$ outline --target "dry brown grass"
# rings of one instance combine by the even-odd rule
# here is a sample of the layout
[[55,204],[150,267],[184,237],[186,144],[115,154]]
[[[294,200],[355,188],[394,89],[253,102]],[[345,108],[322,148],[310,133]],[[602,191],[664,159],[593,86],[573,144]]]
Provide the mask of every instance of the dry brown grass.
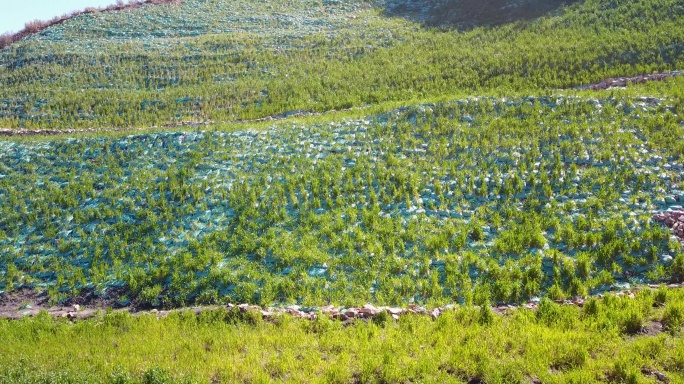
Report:
[[89,7],[80,11],[76,11],[56,17],[47,21],[36,20],[26,23],[23,29],[15,33],[9,32],[0,35],[0,49],[4,49],[10,45],[19,41],[26,37],[40,32],[54,25],[60,24],[82,14],[96,14],[100,12],[106,12],[121,11],[138,8],[142,5],[148,4],[155,5],[177,5],[182,4],[184,0],[132,0],[125,4],[122,0],[117,0],[115,4],[102,8]]

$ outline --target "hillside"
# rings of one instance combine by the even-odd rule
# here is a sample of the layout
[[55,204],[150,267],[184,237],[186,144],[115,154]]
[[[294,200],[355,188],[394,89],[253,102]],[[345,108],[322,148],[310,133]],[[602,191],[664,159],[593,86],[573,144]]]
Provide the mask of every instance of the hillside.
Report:
[[[681,331],[684,320],[684,75],[684,0],[438,0],[336,1],[185,0],[138,3],[76,13],[0,49],[0,296],[0,362],[0,382],[267,382],[467,382],[471,383],[680,382],[684,379]],[[404,349],[401,334],[414,336]]]
[[684,276],[684,261],[669,229],[653,221],[652,212],[677,209],[684,190],[681,180],[682,128],[674,107],[659,99],[627,98],[591,100],[558,97],[544,98],[467,100],[399,109],[363,119],[320,123],[286,123],[256,130],[143,134],[117,138],[73,138],[47,142],[1,142],[2,260],[6,266],[5,285],[46,287],[54,301],[84,291],[105,296],[116,287],[128,287],[121,305],[134,298],[140,305],[176,305],[230,301],[269,305],[278,302],[307,304],[373,302],[396,305],[408,302],[472,302],[471,286],[486,287],[495,302],[521,302],[551,289],[555,298],[589,294],[621,284],[676,280]]
[[[58,128],[91,127],[137,127],[158,126],[186,121],[210,121],[219,122],[259,118],[297,111],[318,112],[394,102],[479,95],[550,94],[554,89],[571,88],[613,77],[682,69],[684,8],[679,0],[577,2],[566,7],[548,6],[549,12],[536,17],[489,28],[487,18],[499,20],[503,1],[492,2],[491,14],[470,2],[441,2],[437,9],[452,9],[462,3],[483,23],[462,33],[457,27],[433,29],[415,17],[413,10],[424,6],[419,2],[383,4],[360,1],[294,1],[277,5],[268,2],[191,0],[179,5],[144,6],[129,11],[82,14],[0,51],[0,126]],[[457,16],[448,19],[459,25]]]

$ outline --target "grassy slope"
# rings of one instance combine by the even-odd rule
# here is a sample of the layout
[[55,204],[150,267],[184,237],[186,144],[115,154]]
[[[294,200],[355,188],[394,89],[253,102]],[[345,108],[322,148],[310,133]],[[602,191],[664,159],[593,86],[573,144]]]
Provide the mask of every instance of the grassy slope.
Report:
[[[183,230],[172,222],[203,207],[194,200],[206,186],[199,180],[184,185],[183,166],[164,176],[165,169],[140,167],[150,153],[116,151],[127,138],[86,136],[76,140],[2,142],[17,167],[2,161],[2,220],[0,269],[3,289],[39,283],[57,300],[74,294],[89,285],[97,290],[124,280],[132,298],[148,305],[227,300],[322,303],[364,301],[403,303],[412,298],[433,303],[457,300],[486,304],[491,300],[517,301],[553,287],[552,296],[579,294],[619,279],[681,279],[684,275],[684,256],[650,220],[648,210],[664,208],[659,202],[672,188],[684,189],[677,170],[666,171],[664,177],[627,178],[632,171],[681,163],[682,79],[600,95],[616,97],[598,110],[588,106],[595,93],[580,92],[576,106],[537,113],[538,104],[510,110],[500,119],[486,100],[465,109],[440,109],[430,123],[409,125],[415,106],[389,129],[373,126],[376,142],[360,149],[416,151],[398,163],[397,173],[413,179],[404,185],[378,187],[362,176],[372,174],[382,180],[384,165],[398,161],[350,149],[319,163],[302,156],[282,160],[302,177],[288,181],[298,199],[311,195],[298,214],[286,219],[266,216],[271,206],[288,206],[276,188],[262,194],[270,174],[290,176],[283,163],[246,160],[262,168],[237,174],[250,181],[227,197],[237,213],[231,224],[178,254],[152,245],[161,235]],[[683,7],[680,1],[586,1],[539,20],[463,32],[424,29],[404,18],[388,18],[365,3],[295,2],[277,10],[266,3],[188,0],[182,8],[154,8],[122,14],[85,15],[0,52],[0,124],[11,127],[148,126],[183,120],[255,118],[300,109],[318,111],[373,104],[373,113],[403,105],[475,95],[508,96],[542,95],[608,77],[682,68]],[[188,381],[435,382],[479,380],[495,382],[657,382],[652,372],[664,372],[672,382],[684,381],[684,346],[679,332],[684,304],[682,291],[668,291],[665,308],[652,306],[664,297],[643,293],[634,300],[612,298],[583,310],[545,303],[537,313],[522,310],[501,318],[468,306],[434,321],[424,317],[407,317],[382,324],[309,322],[285,318],[273,325],[248,316],[218,312],[198,320],[193,315],[175,315],[161,320],[113,315],[74,324],[43,318],[0,322],[0,382],[143,382]],[[326,277],[310,276],[308,268],[320,266],[330,248],[348,243],[334,219],[353,209],[362,222],[369,187],[411,205],[426,188],[436,188],[432,166],[442,160],[453,171],[445,185],[457,180],[453,205],[467,207],[480,201],[466,181],[483,172],[500,174],[488,154],[507,157],[520,150],[529,152],[528,171],[556,171],[552,154],[573,152],[551,137],[560,133],[576,137],[568,145],[580,145],[601,161],[575,171],[592,187],[610,186],[579,203],[608,214],[600,217],[579,213],[585,221],[569,220],[577,206],[532,208],[522,199],[494,194],[512,186],[504,181],[488,186],[489,206],[475,211],[475,223],[451,219],[448,226],[425,213],[416,248],[400,258],[370,258],[372,251],[392,254],[407,230],[398,211],[393,213],[396,229],[366,221],[353,234],[363,249],[340,248]],[[538,238],[525,240],[525,221],[552,229],[559,224],[573,243],[561,253],[505,259],[509,245],[536,252]],[[350,111],[278,126],[269,139],[315,133],[326,139],[322,126],[352,117],[362,122],[365,112]],[[485,224],[498,227],[470,252],[461,252],[449,237],[447,253],[440,252],[445,237],[470,231]],[[245,154],[236,152],[224,158],[211,151],[231,150],[209,146],[173,157],[211,168],[218,159],[242,164]],[[79,163],[91,142],[116,150],[102,154],[105,173],[94,163],[76,169],[62,159]],[[548,189],[559,188],[563,197],[590,191],[550,182],[539,184],[532,201],[548,199]],[[348,189],[337,207],[318,217],[312,214],[335,187]],[[44,235],[91,223],[101,229],[56,242]],[[452,157],[434,157],[442,144],[431,135],[456,143],[466,138],[471,153],[446,151]],[[669,98],[662,106],[626,112],[639,95]],[[664,317],[672,332],[651,336],[631,333]],[[321,176],[321,170],[335,168],[352,156],[361,164],[332,179]],[[73,214],[88,198],[109,202],[106,209]],[[624,220],[626,187],[631,205],[644,202],[635,221]],[[485,273],[472,281],[466,269],[439,267],[445,265],[473,267]],[[245,198],[264,201],[263,212],[239,202]],[[126,195],[140,187],[152,203]],[[139,181],[120,181],[125,172],[135,172]],[[55,157],[39,169],[39,153]],[[666,252],[677,257],[673,264],[658,259]],[[141,214],[141,221],[121,220],[130,213]],[[216,287],[233,289],[231,295],[220,297]],[[295,273],[281,273],[288,262],[295,266]],[[259,228],[243,227],[257,216]],[[99,180],[117,188],[94,188]],[[232,131],[245,125],[231,123],[223,128]],[[313,187],[324,180],[330,189]],[[255,285],[254,275],[269,285]],[[284,253],[262,257],[277,248]],[[475,116],[472,125],[461,118]],[[153,193],[168,188],[159,199]]]
[[[135,318],[125,314],[105,314],[95,319],[76,323],[54,320],[47,316],[19,321],[0,321],[0,381],[17,383],[68,383],[103,382],[113,383],[220,382],[386,382],[454,382],[527,383],[534,379],[544,383],[584,383],[603,382],[656,383],[656,373],[675,383],[684,381],[684,344],[679,332],[684,316],[684,290],[641,291],[634,299],[611,296],[587,303],[583,309],[543,301],[536,312],[520,309],[502,316],[470,307],[449,311],[436,320],[423,316],[406,316],[397,321],[381,317],[369,323],[358,321],[349,325],[323,318],[313,321],[299,320],[284,316],[271,323],[260,320],[258,315],[222,310],[204,313],[198,318],[191,312],[176,313],[160,320],[150,314]],[[652,330],[641,334],[640,327]]]
[[[556,298],[593,293],[613,285],[678,280],[684,276],[684,256],[668,230],[652,223],[652,210],[666,210],[665,195],[680,192],[681,102],[659,101],[648,105],[626,91],[612,99],[484,100],[409,107],[363,119],[310,123],[286,123],[262,130],[71,139],[35,143],[28,141],[3,143],[2,213],[0,290],[34,286],[48,291],[52,300],[68,299],[86,290],[104,296],[112,286],[126,286],[126,296],[142,305],[178,306],[190,303],[234,302],[360,305],[368,301],[383,304],[473,302],[473,287],[497,302],[520,302],[548,291]],[[681,80],[634,89],[681,89]]]
[[293,2],[277,9],[266,3],[222,1],[202,2],[189,0],[183,6],[162,6],[127,12],[84,15],[3,50],[0,54],[0,125],[16,127],[150,126],[181,120],[227,120],[262,117],[294,110],[323,111],[383,102],[456,95],[521,92],[535,93],[592,82],[606,77],[662,71],[682,67],[682,24],[684,16],[681,0],[626,1],[588,1],[575,4],[557,13],[534,21],[509,24],[495,28],[479,28],[466,32],[424,29],[408,18],[383,16],[383,10],[362,2]]

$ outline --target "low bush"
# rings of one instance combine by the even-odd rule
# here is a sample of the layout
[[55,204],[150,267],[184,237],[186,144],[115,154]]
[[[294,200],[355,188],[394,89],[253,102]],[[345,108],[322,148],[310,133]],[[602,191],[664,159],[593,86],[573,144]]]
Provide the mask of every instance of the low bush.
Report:
[[606,375],[611,382],[618,382],[628,384],[640,384],[645,382],[645,381],[638,367],[634,362],[622,359],[615,362],[610,370]]
[[667,300],[667,290],[661,287],[655,292],[654,299],[654,305],[658,306],[662,306],[666,304]]
[[599,300],[593,297],[587,300],[584,305],[582,309],[583,315],[584,313],[587,317],[588,316],[594,317],[598,315],[600,310],[600,305]]
[[666,308],[662,318],[662,322],[664,323],[666,329],[671,332],[675,333],[679,331],[684,323],[684,305],[678,304],[669,304]]
[[173,379],[171,374],[166,370],[162,368],[158,367],[151,367],[146,370],[142,376],[142,384],[164,384],[176,382]]
[[478,323],[484,326],[488,326],[492,324],[494,320],[494,314],[490,306],[489,305],[485,305],[480,307],[478,319]]
[[552,360],[552,367],[557,370],[565,371],[580,368],[586,364],[586,362],[590,360],[590,356],[585,346],[570,346],[566,348],[560,348],[560,350]]
[[561,320],[561,311],[560,306],[549,299],[545,297],[541,299],[540,303],[538,305],[535,315],[538,322],[545,324],[548,326],[557,325]]
[[249,310],[245,310],[236,307],[226,312],[225,317],[225,321],[231,324],[247,324],[252,326],[256,326],[262,322],[262,316],[259,311]]
[[643,329],[644,323],[644,317],[640,310],[633,307],[623,313],[620,322],[620,326],[621,332],[628,334],[635,334],[639,332]]

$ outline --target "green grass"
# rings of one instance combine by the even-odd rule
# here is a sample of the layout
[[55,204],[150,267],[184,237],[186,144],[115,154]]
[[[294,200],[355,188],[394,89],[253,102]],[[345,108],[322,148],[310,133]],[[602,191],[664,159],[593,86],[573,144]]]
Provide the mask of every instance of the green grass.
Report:
[[[285,315],[267,323],[255,315],[222,309],[204,313],[198,317],[191,312],[177,312],[159,320],[153,315],[132,316],[124,313],[106,313],[87,321],[52,320],[48,315],[17,321],[0,320],[0,381],[17,383],[68,383],[103,382],[113,383],[218,382],[461,382],[478,379],[488,383],[528,383],[533,378],[545,383],[577,383],[610,382],[655,383],[653,372],[664,373],[672,383],[684,381],[684,346],[679,329],[657,334],[640,333],[684,302],[683,290],[667,290],[668,301],[664,306],[654,306],[654,293],[649,290],[639,292],[635,299],[612,296],[588,303],[584,309],[543,301],[537,311],[520,309],[482,321],[482,313],[471,306],[448,311],[435,321],[428,316],[406,315],[397,321],[371,322],[358,321],[348,325],[323,318],[313,321],[295,319]],[[640,320],[635,328],[628,327],[636,316]]]
[[[451,6],[470,1],[444,1],[422,25],[413,7],[399,2],[297,0],[274,3],[243,0],[187,0],[181,5],[81,15],[0,50],[0,128],[99,128],[104,130],[57,137],[17,137],[0,140],[0,295],[27,288],[45,292],[53,304],[92,294],[118,306],[170,307],[231,302],[267,305],[358,306],[367,303],[395,306],[461,304],[438,319],[409,315],[395,321],[385,314],[370,322],[307,321],[284,316],[268,323],[255,314],[217,310],[199,316],[182,311],[161,319],[110,312],[76,323],[48,317],[0,322],[0,381],[17,383],[310,382],[391,382],[586,383],[590,382],[653,383],[662,372],[673,383],[684,382],[684,294],[682,290],[641,291],[636,298],[589,299],[583,309],[551,302],[649,283],[681,282],[684,277],[684,252],[671,231],[653,220],[653,213],[680,208],[684,193],[684,78],[598,92],[582,90],[580,86],[608,78],[684,69],[684,3],[680,0],[582,0],[534,18],[490,26],[503,20],[500,7],[488,15],[480,2],[467,20]],[[490,310],[489,303],[519,303],[542,298],[537,311],[520,310],[501,316]],[[211,122],[207,129],[163,128],[182,121]],[[241,120],[304,113],[277,123]]]
[[[366,301],[381,304],[472,302],[472,287],[484,289],[494,302],[520,302],[544,293],[558,299],[595,293],[621,285],[678,280],[683,276],[681,247],[668,230],[653,222],[651,213],[677,206],[665,197],[684,193],[679,177],[682,148],[681,102],[664,99],[647,100],[625,94],[598,100],[585,95],[547,98],[471,99],[401,108],[360,119],[302,120],[247,130],[239,126],[207,132],[157,133],[124,136],[71,138],[46,141],[19,140],[3,142],[0,188],[2,205],[0,248],[0,289],[9,291],[26,286],[48,291],[54,303],[90,291],[106,296],[109,287],[126,287],[126,298],[144,306],[179,306],[195,303],[248,302],[268,305],[279,303],[359,305]],[[678,90],[680,80],[667,83]]]

